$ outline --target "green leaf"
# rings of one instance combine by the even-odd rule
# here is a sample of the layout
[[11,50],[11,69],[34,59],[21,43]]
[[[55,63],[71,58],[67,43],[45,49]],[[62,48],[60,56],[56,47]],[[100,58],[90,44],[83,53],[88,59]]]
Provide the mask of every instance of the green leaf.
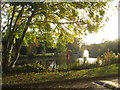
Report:
[[17,35],[16,33],[16,39],[20,38],[19,37],[18,33]]
[[105,13],[105,12],[103,9],[99,11],[99,12],[102,17]]

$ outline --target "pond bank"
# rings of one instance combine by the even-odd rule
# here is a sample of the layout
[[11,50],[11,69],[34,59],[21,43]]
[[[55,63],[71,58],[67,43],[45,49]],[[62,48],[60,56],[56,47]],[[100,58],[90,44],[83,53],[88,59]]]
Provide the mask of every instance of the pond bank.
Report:
[[114,64],[110,65],[102,67],[90,69],[82,70],[73,71],[61,72],[49,72],[33,73],[34,72],[28,73],[20,73],[16,74],[18,73],[14,74],[4,74],[2,80],[3,80],[2,84],[3,82],[3,85],[13,85],[26,84],[37,83],[41,83],[46,82],[46,83],[50,81],[59,81],[70,80],[74,79],[72,80],[78,79],[76,80],[81,79],[89,78],[98,77],[102,77],[112,75],[117,75],[118,73],[118,68],[120,65],[120,64]]

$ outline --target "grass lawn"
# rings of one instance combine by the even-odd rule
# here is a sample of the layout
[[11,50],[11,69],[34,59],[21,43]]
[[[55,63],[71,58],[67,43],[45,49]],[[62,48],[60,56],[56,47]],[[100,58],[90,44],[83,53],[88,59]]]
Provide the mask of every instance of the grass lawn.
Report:
[[107,75],[118,74],[118,68],[120,65],[120,64],[114,64],[110,65],[98,68],[91,69],[81,70],[74,71],[62,72],[46,72],[36,73],[30,72],[32,73],[27,73],[11,74],[3,75],[2,81],[3,85],[8,85],[19,84],[34,83],[44,82],[51,81],[56,81],[68,79],[75,79],[79,78],[92,77],[105,76]]
[[[42,54],[38,54],[34,55],[35,57],[38,56],[53,56],[55,54],[53,53],[45,53],[44,55]],[[21,57],[30,57],[27,55],[21,55]]]

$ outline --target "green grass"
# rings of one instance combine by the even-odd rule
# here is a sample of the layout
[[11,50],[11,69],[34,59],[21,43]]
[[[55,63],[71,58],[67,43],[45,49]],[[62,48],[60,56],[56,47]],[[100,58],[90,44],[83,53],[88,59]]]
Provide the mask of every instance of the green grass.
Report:
[[[36,54],[33,56],[53,56],[55,54],[53,53],[45,53],[44,55],[42,54]],[[22,57],[29,57],[29,55],[19,55]]]
[[107,75],[118,74],[118,68],[120,65],[120,64],[114,64],[110,65],[98,68],[91,69],[81,70],[76,71],[60,72],[50,72],[34,73],[27,73],[13,74],[9,75],[11,74],[3,75],[2,81],[3,85],[9,85],[18,84],[33,83],[45,82],[50,81],[56,81],[68,79],[75,79],[79,78],[92,77],[105,76]]
[[[53,53],[45,53],[44,56],[53,56],[55,54]],[[34,56],[43,56],[43,54],[37,54]]]

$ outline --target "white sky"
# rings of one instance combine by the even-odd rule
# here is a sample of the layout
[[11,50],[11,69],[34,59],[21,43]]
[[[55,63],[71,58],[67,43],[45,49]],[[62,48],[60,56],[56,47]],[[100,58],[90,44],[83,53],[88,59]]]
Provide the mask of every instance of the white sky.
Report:
[[[115,0],[109,4],[111,4],[111,6],[108,11],[108,16],[110,16],[109,18],[109,22],[108,20],[106,24],[105,26],[106,27],[104,27],[97,32],[99,33],[93,34],[88,34],[87,36],[83,36],[83,41],[87,44],[89,45],[95,43],[99,43],[103,42],[107,40],[113,40],[118,39],[118,10],[113,7],[118,6],[118,2],[119,1]],[[112,16],[109,15],[111,14]]]

